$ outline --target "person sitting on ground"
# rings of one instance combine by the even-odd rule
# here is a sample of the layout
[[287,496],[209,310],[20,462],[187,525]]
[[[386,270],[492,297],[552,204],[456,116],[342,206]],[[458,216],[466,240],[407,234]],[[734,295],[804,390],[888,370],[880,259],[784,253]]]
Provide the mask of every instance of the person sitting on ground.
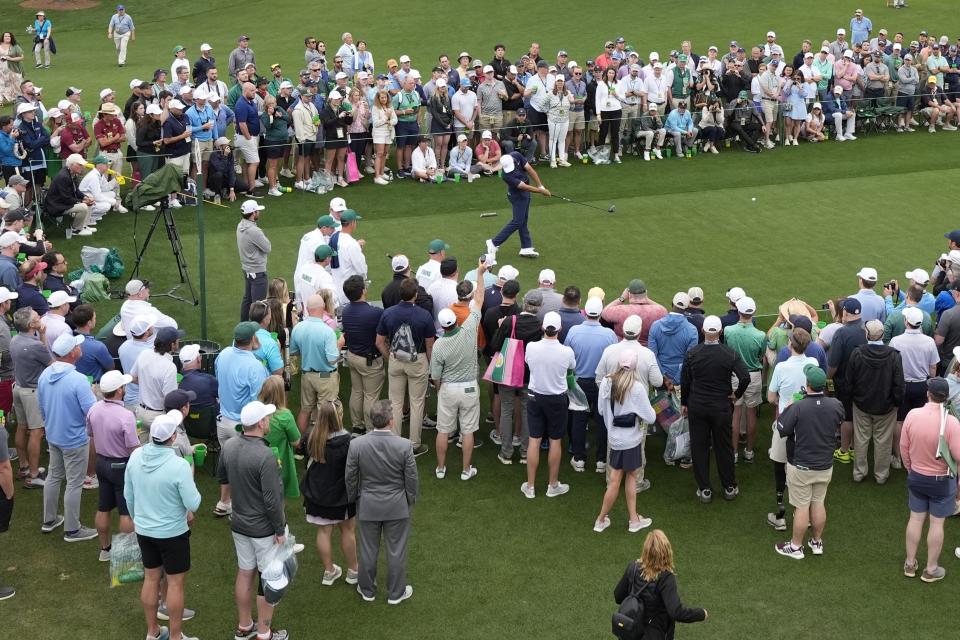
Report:
[[432,182],[436,180],[442,181],[442,173],[438,173],[438,167],[436,157],[434,151],[429,144],[429,138],[426,136],[421,136],[418,141],[418,145],[413,151],[411,156],[412,170],[413,177],[418,179],[422,182]]

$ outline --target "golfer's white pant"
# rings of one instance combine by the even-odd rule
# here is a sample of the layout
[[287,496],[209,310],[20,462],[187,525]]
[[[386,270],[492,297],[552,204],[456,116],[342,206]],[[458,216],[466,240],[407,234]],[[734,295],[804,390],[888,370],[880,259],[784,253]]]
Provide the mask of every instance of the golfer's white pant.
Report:
[[644,141],[644,146],[645,150],[650,151],[655,147],[658,148],[662,147],[665,139],[666,131],[663,127],[657,130],[646,130],[635,132],[636,138]]
[[548,121],[549,147],[550,162],[554,162],[558,157],[566,162],[565,142],[569,125],[569,121],[557,122],[552,122]]
[[[856,116],[853,114],[848,116],[843,113],[835,112],[833,116],[837,136],[844,135],[849,136],[854,134]],[[844,133],[842,124],[846,120],[846,130]]]
[[114,33],[114,39],[115,45],[118,55],[118,64],[124,65],[126,60],[128,42],[132,33],[128,32],[122,35]]

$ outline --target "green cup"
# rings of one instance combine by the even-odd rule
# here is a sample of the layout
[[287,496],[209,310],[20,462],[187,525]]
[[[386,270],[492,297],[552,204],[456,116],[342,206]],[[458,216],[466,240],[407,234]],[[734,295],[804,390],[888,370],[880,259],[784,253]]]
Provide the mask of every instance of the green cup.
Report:
[[203,466],[207,452],[207,445],[202,443],[194,446],[193,455],[193,459],[196,466]]
[[271,332],[270,335],[273,340],[277,341],[278,339],[278,333],[276,332]]
[[176,377],[177,382],[178,384],[182,382],[183,378],[183,375],[178,373]]
[[184,459],[192,466],[196,466],[195,460],[195,456],[193,454],[189,454],[184,456]]
[[41,291],[43,297],[45,298],[49,298],[53,291],[45,289]]
[[669,147],[665,149],[665,151],[667,158],[672,158],[673,153],[672,148]]

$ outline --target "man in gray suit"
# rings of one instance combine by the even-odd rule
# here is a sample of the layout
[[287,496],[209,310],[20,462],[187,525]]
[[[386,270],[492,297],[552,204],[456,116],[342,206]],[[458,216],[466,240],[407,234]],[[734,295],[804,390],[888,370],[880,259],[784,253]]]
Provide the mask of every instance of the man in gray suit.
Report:
[[388,569],[388,604],[395,605],[413,596],[413,587],[406,583],[406,557],[411,511],[418,494],[418,475],[411,442],[394,434],[392,408],[389,400],[378,400],[371,408],[370,416],[374,430],[353,440],[350,444],[346,465],[345,478],[349,502],[357,502],[360,533],[359,576],[358,592],[365,601],[372,602],[375,598],[375,584],[381,534],[385,540]]

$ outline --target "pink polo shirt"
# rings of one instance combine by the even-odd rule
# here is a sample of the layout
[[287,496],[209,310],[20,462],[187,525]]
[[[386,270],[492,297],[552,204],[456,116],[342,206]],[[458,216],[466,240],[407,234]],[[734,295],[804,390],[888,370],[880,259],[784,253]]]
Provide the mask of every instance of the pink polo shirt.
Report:
[[[923,407],[911,410],[904,420],[900,443],[900,450],[904,468],[926,476],[942,476],[948,473],[946,464],[935,457],[939,441],[940,405],[928,402]],[[946,439],[951,453],[955,460],[960,460],[960,423],[953,415],[948,415],[945,430]]]
[[629,298],[623,304],[616,300],[611,303],[603,310],[601,319],[613,325],[613,329],[618,338],[623,338],[623,323],[631,315],[638,315],[642,320],[642,327],[639,341],[643,346],[647,346],[650,328],[655,321],[667,315],[667,310],[659,304],[651,300],[647,300],[643,302],[631,302]]
[[92,436],[95,449],[98,455],[115,458],[128,458],[132,449],[140,445],[136,430],[136,418],[132,412],[124,408],[122,402],[103,400],[95,403],[89,411],[86,418],[88,435]]

